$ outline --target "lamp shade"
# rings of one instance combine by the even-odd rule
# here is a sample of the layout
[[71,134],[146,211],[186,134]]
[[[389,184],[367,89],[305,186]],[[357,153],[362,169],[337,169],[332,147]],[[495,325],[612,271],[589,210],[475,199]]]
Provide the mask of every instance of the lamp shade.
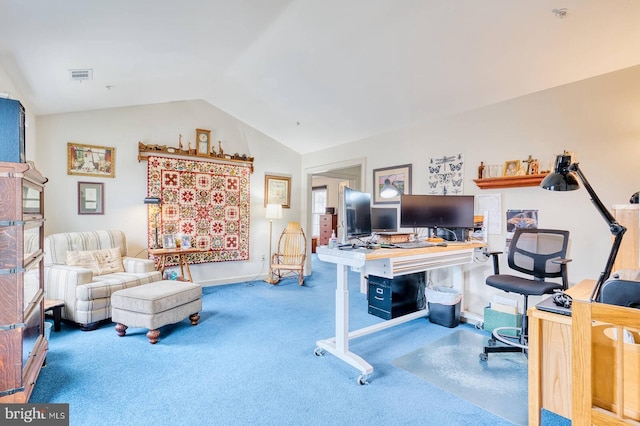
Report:
[[383,198],[391,198],[397,196],[401,194],[401,191],[394,185],[390,182],[390,179],[384,179],[384,184],[380,192],[380,196]]
[[540,185],[542,188],[553,191],[571,191],[579,189],[580,185],[578,180],[571,168],[571,155],[557,155],[554,171],[544,178]]
[[144,204],[159,204],[161,203],[161,199],[157,197],[146,197],[144,200]]
[[282,205],[278,204],[268,204],[266,208],[266,213],[265,215],[267,219],[281,219],[282,217]]

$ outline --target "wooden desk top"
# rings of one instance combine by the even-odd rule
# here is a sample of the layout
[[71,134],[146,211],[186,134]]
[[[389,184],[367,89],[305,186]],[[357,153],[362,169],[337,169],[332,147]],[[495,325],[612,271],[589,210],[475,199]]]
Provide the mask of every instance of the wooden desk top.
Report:
[[[571,287],[565,292],[572,297],[573,300],[585,301],[589,301],[592,292],[596,282],[597,281],[588,279],[582,281]],[[569,316],[539,310],[533,305],[527,310],[527,314],[529,317],[533,317],[564,324],[571,325],[571,317]]]
[[446,246],[438,246],[415,248],[388,248],[368,249],[364,248],[350,249],[330,249],[324,246],[317,248],[317,252],[322,252],[325,254],[331,254],[343,257],[359,258],[369,260],[384,259],[398,257],[417,255],[434,254],[451,251],[472,249],[484,247],[487,244],[480,242],[466,242],[462,243],[453,243]]

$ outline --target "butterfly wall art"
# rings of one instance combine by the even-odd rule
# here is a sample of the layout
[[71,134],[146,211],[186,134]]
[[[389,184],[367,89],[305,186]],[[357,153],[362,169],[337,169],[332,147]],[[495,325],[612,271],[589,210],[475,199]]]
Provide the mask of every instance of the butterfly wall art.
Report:
[[464,159],[462,153],[451,155],[446,155],[429,158],[428,163],[428,194],[441,195],[458,195],[463,193],[464,169]]

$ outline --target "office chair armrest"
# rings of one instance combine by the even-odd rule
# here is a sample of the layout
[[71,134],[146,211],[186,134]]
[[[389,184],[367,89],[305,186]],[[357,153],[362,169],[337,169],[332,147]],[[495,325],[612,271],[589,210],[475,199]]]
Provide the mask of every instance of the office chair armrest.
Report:
[[554,258],[556,259],[552,259],[551,262],[557,264],[561,264],[565,265],[570,262],[572,261],[572,259],[564,258]]
[[502,254],[504,252],[500,251],[494,251],[490,252],[483,252],[486,257],[492,256],[494,272],[495,276],[499,274],[499,259],[498,255]]

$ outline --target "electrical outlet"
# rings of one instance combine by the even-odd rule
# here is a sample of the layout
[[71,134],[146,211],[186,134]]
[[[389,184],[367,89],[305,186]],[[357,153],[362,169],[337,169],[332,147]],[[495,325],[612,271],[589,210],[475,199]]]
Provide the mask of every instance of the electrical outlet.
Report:
[[265,254],[262,254],[261,256],[261,260],[264,261],[265,261]]

